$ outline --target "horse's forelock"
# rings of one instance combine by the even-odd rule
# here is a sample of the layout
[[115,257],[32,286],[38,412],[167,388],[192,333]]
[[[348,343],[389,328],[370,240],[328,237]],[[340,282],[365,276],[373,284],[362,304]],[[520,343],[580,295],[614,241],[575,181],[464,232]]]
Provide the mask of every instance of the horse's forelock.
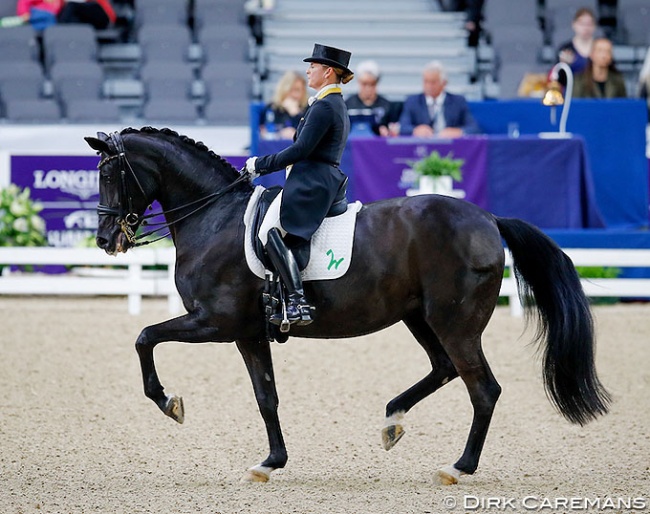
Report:
[[220,164],[220,168],[226,172],[231,174],[231,179],[236,179],[239,175],[237,169],[232,166],[229,162],[222,157],[211,150],[202,142],[194,140],[188,136],[182,135],[171,129],[167,128],[157,128],[149,126],[146,126],[139,129],[129,127],[124,129],[120,133],[121,135],[142,133],[147,134],[161,134],[166,136],[170,136],[179,140],[184,143],[194,147],[199,150],[205,153]]

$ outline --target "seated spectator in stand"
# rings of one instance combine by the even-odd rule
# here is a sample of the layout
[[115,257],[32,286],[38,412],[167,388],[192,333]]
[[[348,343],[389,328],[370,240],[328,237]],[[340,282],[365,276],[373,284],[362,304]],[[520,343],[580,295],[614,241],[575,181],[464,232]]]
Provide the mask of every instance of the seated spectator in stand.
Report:
[[16,6],[16,16],[5,17],[0,20],[0,26],[5,27],[17,26],[28,23],[32,24],[33,28],[39,32],[56,23],[57,17],[64,4],[64,0],[18,0]]
[[590,61],[582,72],[575,76],[573,91],[573,96],[577,98],[627,98],[625,79],[622,74],[617,71],[613,62],[612,45],[611,41],[606,38],[597,38],[594,42],[590,57]]
[[390,119],[393,111],[392,104],[388,99],[378,94],[377,87],[380,77],[380,71],[376,62],[371,60],[359,63],[355,72],[358,86],[358,93],[346,99],[346,104],[352,125],[353,127],[355,118],[367,116],[371,117],[371,129],[373,133],[383,136],[390,135],[389,124],[395,121]]
[[116,14],[110,0],[66,0],[65,3],[58,16],[58,23],[86,23],[92,25],[95,29],[102,30],[107,28],[116,21]]
[[303,75],[294,71],[287,71],[277,83],[272,101],[261,111],[259,123],[260,127],[260,134],[263,139],[293,139],[295,132],[308,104],[308,98],[306,81]]
[[447,83],[446,75],[443,65],[438,61],[432,61],[425,66],[423,73],[423,93],[407,97],[399,120],[400,126],[400,134],[421,137],[455,138],[467,134],[474,134],[479,132],[479,128],[470,111],[466,100],[463,96],[450,93],[445,90]]
[[[594,13],[591,9],[585,7],[577,10],[572,21],[572,27],[574,34],[573,38],[559,46],[557,53],[557,58],[559,62],[563,62],[569,65],[574,74],[580,73],[587,65],[594,40],[594,35],[596,28],[596,17]],[[560,82],[566,86],[566,78],[562,71]]]

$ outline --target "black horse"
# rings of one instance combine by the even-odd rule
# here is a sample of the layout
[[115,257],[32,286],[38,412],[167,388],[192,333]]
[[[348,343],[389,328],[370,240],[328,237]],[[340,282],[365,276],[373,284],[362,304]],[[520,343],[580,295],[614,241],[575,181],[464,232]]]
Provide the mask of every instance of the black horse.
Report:
[[[456,483],[460,475],[475,473],[495,405],[501,392],[482,351],[481,336],[496,306],[504,269],[503,237],[512,253],[521,293],[529,312],[537,313],[537,339],[543,354],[543,379],[550,400],[569,421],[582,425],[608,410],[609,396],[597,377],[594,365],[594,332],[590,308],[570,259],[542,232],[521,220],[499,218],[467,202],[443,196],[427,195],[398,198],[368,204],[359,211],[349,271],[340,279],[305,283],[306,295],[317,309],[312,325],[290,328],[293,336],[316,338],[336,338],[361,336],[403,321],[427,354],[433,370],[386,405],[386,425],[382,433],[384,447],[389,450],[404,434],[402,418],[413,406],[459,375],[467,387],[473,408],[473,421],[464,452],[456,464],[443,467],[437,474],[442,483]],[[135,344],[140,359],[145,393],[165,414],[182,423],[184,415],[181,397],[166,394],[157,375],[152,354],[158,342],[235,342],[247,366],[269,439],[270,454],[262,463],[249,469],[244,479],[265,482],[273,470],[284,467],[288,458],[277,412],[278,402],[270,346],[260,300],[265,282],[250,271],[244,257],[244,213],[254,188],[237,170],[202,144],[167,129],[144,128],[85,139],[101,156],[99,222],[96,243],[109,254],[124,252],[138,243],[135,233],[143,222],[146,209],[156,199],[160,203],[177,250],[175,282],[188,314],[143,329]]]

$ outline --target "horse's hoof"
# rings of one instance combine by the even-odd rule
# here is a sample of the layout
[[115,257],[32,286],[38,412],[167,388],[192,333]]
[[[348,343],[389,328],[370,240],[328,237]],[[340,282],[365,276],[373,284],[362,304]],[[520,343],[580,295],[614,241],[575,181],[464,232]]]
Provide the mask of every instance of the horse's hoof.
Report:
[[164,410],[164,414],[181,424],[184,422],[184,406],[182,397],[174,396],[170,396],[168,400]]
[[382,441],[384,449],[388,451],[389,450],[396,445],[398,441],[402,438],[405,433],[403,426],[399,424],[387,426],[382,429]]
[[246,471],[244,475],[241,480],[241,482],[256,483],[263,483],[268,482],[270,477],[270,473],[272,469],[267,467],[261,466],[254,466]]
[[437,470],[436,476],[437,482],[441,485],[445,485],[445,486],[457,484],[461,474],[462,473],[453,466],[446,466],[438,471]]

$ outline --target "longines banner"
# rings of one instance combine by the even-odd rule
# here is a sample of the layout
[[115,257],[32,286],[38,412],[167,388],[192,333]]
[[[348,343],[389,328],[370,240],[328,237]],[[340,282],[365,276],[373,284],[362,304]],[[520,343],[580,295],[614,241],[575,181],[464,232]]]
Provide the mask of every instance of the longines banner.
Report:
[[95,233],[97,225],[98,182],[99,176],[97,168],[99,157],[95,156],[11,156],[11,165],[10,182],[22,187],[30,187],[32,199],[41,203],[44,207],[41,215],[46,223],[47,239],[50,246],[65,247],[74,246]]
[[[41,215],[46,222],[47,239],[50,246],[63,247],[72,247],[95,235],[98,221],[96,210],[99,198],[99,174],[97,168],[99,156],[70,156],[60,155],[56,156],[34,155],[27,156],[13,155],[10,159],[10,182],[22,188],[27,187],[31,189],[31,198],[44,206]],[[226,157],[234,166],[240,168],[245,161],[245,157]]]

